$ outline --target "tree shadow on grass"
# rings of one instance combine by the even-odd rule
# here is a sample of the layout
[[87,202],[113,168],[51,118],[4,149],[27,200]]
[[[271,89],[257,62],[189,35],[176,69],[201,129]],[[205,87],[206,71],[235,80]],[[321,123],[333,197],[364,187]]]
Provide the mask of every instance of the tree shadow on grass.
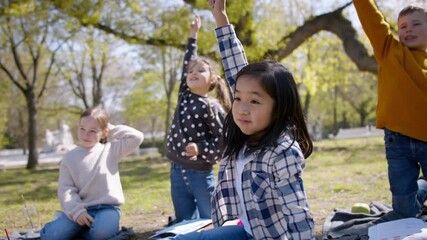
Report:
[[120,172],[122,183],[124,188],[129,188],[136,184],[141,184],[141,182],[152,183],[169,182],[169,163],[159,156],[158,158],[137,159],[130,161],[125,161],[120,163]]
[[[50,199],[54,196],[56,196],[56,184],[58,177],[58,168],[54,169],[45,169],[31,170],[31,171],[24,169],[9,169],[4,176],[0,176],[0,189],[8,188],[13,190],[9,191],[12,195],[7,198],[4,202],[6,204],[13,204],[19,201],[23,201],[21,196],[30,196],[35,199],[41,200],[45,200]],[[55,183],[54,185],[51,183]]]
[[32,200],[33,199],[36,199],[40,201],[49,200],[56,196],[57,194],[57,190],[56,186],[52,187],[44,185],[40,185],[30,190],[32,191],[26,191],[16,192],[16,194],[12,197],[4,201],[5,204],[14,204],[18,201],[21,202],[22,200],[21,194],[23,196],[30,196]]
[[14,185],[21,186],[26,183],[30,182],[47,181],[57,181],[58,173],[58,169],[46,169],[36,170],[16,169],[10,169],[4,173],[0,177],[0,189],[4,186],[9,186]]

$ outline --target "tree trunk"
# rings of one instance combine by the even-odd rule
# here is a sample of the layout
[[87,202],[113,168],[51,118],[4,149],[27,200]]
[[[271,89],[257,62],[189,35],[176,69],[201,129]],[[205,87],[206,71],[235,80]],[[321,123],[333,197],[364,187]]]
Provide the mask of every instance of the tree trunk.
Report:
[[171,114],[172,108],[171,104],[172,100],[171,101],[172,94],[167,93],[167,106],[166,110],[165,127],[165,132],[162,149],[161,151],[160,151],[163,157],[164,155],[165,157],[167,149],[166,151],[167,145],[166,147],[167,141],[167,139],[169,131],[171,118],[172,112]]
[[333,133],[335,136],[338,132],[339,128],[338,124],[337,109],[337,86],[334,87],[333,105]]
[[311,95],[309,91],[308,90],[305,96],[304,108],[303,111],[306,119],[308,119],[309,108],[310,106],[311,99]]
[[367,119],[368,112],[364,110],[362,110],[359,112],[360,122],[360,127],[362,127],[366,126],[366,117]]
[[33,91],[32,90],[28,90],[25,94],[28,110],[28,159],[26,168],[29,169],[35,169],[38,165],[38,160],[37,137],[37,107],[37,103],[35,95]]

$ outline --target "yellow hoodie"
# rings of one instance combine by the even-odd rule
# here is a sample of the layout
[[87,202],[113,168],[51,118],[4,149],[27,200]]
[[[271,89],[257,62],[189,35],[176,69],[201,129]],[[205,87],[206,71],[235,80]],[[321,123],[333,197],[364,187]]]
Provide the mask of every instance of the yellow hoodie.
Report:
[[410,49],[404,45],[396,38],[392,34],[389,24],[385,21],[384,17],[375,4],[374,0],[353,0],[353,2],[363,28],[373,48],[375,57],[379,66],[378,77],[378,98],[376,128],[386,128],[392,131],[400,133],[413,138],[427,142],[427,53],[424,51]]

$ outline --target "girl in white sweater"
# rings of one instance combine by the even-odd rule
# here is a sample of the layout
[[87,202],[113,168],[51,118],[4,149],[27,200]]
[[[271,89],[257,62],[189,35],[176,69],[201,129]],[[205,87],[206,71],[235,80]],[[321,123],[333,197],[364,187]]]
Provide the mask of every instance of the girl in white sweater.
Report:
[[68,152],[61,161],[58,185],[58,196],[63,213],[57,218],[51,222],[46,224],[41,231],[41,239],[57,240],[71,239],[77,236],[82,236],[86,239],[98,240],[111,238],[119,232],[120,212],[119,206],[124,203],[124,196],[120,179],[118,162],[121,158],[133,152],[143,142],[143,133],[133,128],[122,125],[112,126],[108,120],[108,114],[102,109],[97,107],[88,109],[80,115],[80,123],[78,129],[78,147]]

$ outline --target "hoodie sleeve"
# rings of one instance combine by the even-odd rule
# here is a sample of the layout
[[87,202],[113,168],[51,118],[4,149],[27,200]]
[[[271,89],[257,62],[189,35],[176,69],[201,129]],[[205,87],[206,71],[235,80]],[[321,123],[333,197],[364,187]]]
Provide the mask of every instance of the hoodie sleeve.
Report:
[[354,0],[353,2],[358,16],[364,31],[370,42],[373,48],[376,60],[381,62],[386,53],[390,46],[393,41],[397,41],[394,37],[391,31],[390,26],[386,21],[383,15],[378,8],[374,0]]

